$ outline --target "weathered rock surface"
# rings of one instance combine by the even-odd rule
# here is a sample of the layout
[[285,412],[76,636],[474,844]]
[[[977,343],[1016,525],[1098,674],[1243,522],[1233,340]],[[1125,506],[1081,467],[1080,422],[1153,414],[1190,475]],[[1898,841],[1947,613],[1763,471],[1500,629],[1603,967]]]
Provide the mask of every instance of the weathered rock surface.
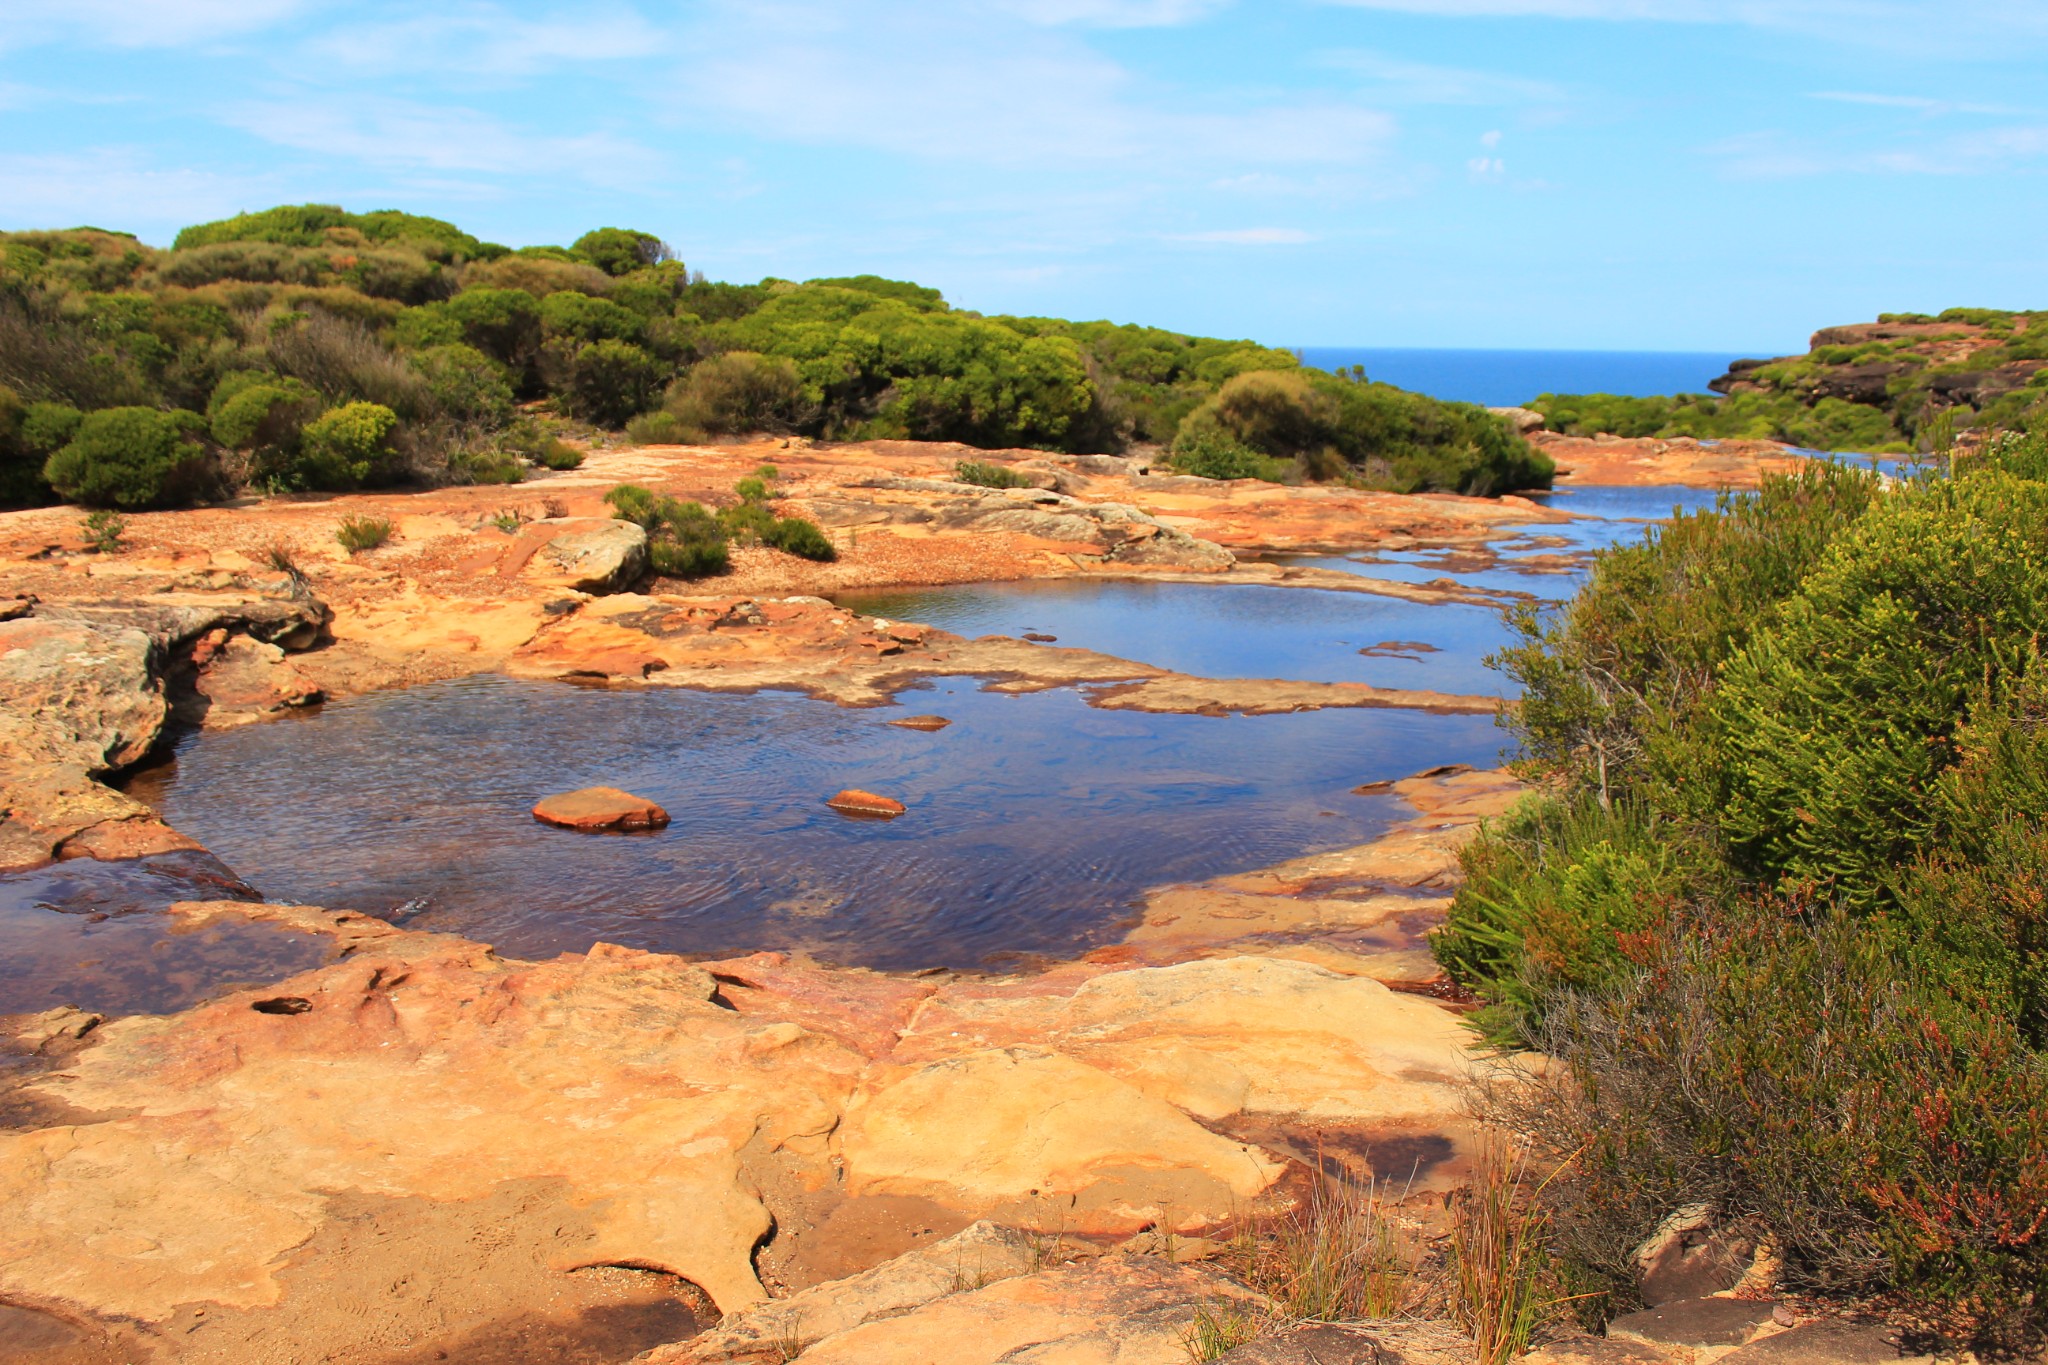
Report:
[[1618,1318],[1608,1325],[1608,1337],[1653,1347],[1698,1349],[1744,1345],[1772,1327],[1774,1306],[1772,1302],[1715,1297],[1706,1297],[1676,1301]]
[[546,796],[533,807],[533,818],[543,823],[563,828],[587,832],[652,830],[667,827],[670,818],[666,810],[649,799],[612,787],[592,787]]
[[1757,1254],[1757,1239],[1741,1228],[1721,1225],[1710,1205],[1694,1204],[1675,1210],[1633,1254],[1643,1301],[1652,1308],[1677,1300],[1703,1297],[1736,1288]]
[[1188,1355],[1182,1340],[1199,1303],[1221,1299],[1246,1299],[1247,1292],[1212,1272],[1148,1260],[1111,1257],[1011,1279],[971,1292],[948,1296],[901,1316],[867,1323],[810,1344],[801,1357],[810,1365],[1031,1365],[1186,1365]]
[[1779,1334],[1768,1336],[1719,1357],[1721,1365],[1886,1365],[1903,1360],[1930,1361],[1933,1357],[1904,1355],[1896,1343],[1896,1334],[1874,1326],[1838,1321],[1820,1321],[1797,1326]]
[[1524,1356],[1522,1365],[1679,1365],[1678,1358],[1663,1349],[1637,1342],[1587,1335],[1575,1335],[1541,1345]]
[[935,715],[920,715],[890,721],[889,724],[896,727],[926,732],[935,732],[948,727],[952,722],[947,718]]
[[785,1299],[767,1301],[727,1317],[716,1328],[689,1342],[643,1355],[646,1365],[704,1365],[756,1358],[789,1342],[822,1340],[875,1320],[898,1316],[950,1295],[967,1292],[1035,1270],[1038,1258],[1030,1241],[1020,1232],[983,1221],[936,1244],[905,1254],[861,1274],[821,1285]]
[[257,721],[322,701],[323,690],[292,663],[282,647],[246,635],[230,634],[225,627],[215,627],[193,642],[190,657],[180,676],[181,686],[174,690],[173,714],[181,721],[217,728]]
[[38,616],[0,622],[0,753],[10,769],[78,767],[95,776],[128,767],[141,759],[155,743],[167,716],[167,705],[155,665],[158,645],[141,629],[50,619]]
[[524,552],[530,556],[520,573],[534,583],[588,593],[609,593],[629,588],[645,576],[648,568],[647,535],[642,527],[619,519],[571,518],[542,520],[527,524],[513,553],[519,553],[531,540],[541,542]]
[[845,814],[868,818],[892,819],[905,813],[908,808],[899,800],[860,789],[845,789],[827,799],[826,804],[833,809]]
[[1470,1365],[1477,1357],[1477,1345],[1446,1324],[1430,1322],[1376,1322],[1361,1324],[1305,1324],[1237,1347],[1216,1358],[1217,1365]]

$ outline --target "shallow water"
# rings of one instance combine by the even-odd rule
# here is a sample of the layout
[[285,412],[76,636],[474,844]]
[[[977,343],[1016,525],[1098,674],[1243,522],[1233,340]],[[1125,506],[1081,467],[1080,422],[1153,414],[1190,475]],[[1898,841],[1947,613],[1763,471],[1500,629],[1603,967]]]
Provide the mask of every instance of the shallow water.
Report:
[[0,1014],[29,1013],[66,1005],[108,1013],[165,1013],[185,1008],[231,984],[273,981],[320,964],[329,953],[325,941],[260,923],[219,921],[199,928],[177,928],[162,909],[176,900],[252,899],[254,893],[204,854],[176,854],[126,861],[74,860],[0,878]]
[[[1507,640],[1497,609],[1464,604],[1421,604],[1367,594],[1251,585],[1070,581],[972,585],[937,589],[843,595],[839,604],[864,614],[929,624],[964,636],[1050,634],[1060,645],[1089,649],[1202,677],[1348,682],[1479,695],[1501,695],[1502,679],[1484,666],[1481,657]],[[1413,657],[1359,653],[1387,641],[1429,645]]]
[[[1567,486],[1530,496],[1532,500],[1573,513],[1574,520],[1564,523],[1527,523],[1515,528],[1520,534],[1489,543],[1490,555],[1454,550],[1366,551],[1346,556],[1280,556],[1274,562],[1342,571],[1368,577],[1419,584],[1446,579],[1460,586],[1509,598],[1530,597],[1553,602],[1569,598],[1582,584],[1595,552],[1640,540],[1653,525],[1669,519],[1677,511],[1697,511],[1714,507],[1720,494],[1713,490],[1672,485],[1643,487]],[[1569,560],[1571,567],[1560,573],[1559,559]]]
[[[782,694],[735,696],[656,688],[609,690],[483,676],[328,703],[317,715],[183,739],[171,764],[145,773],[130,787],[269,897],[390,914],[411,926],[464,932],[523,957],[584,950],[595,940],[707,956],[770,948],[806,949],[831,962],[898,968],[999,965],[1038,955],[1069,956],[1110,940],[1145,887],[1239,870],[1372,838],[1406,809],[1392,797],[1353,795],[1351,787],[1447,762],[1494,763],[1502,741],[1490,718],[1365,709],[1222,718],[1098,711],[1073,689],[1012,696],[979,691],[971,680],[946,680],[891,707],[855,710]],[[586,835],[539,826],[530,805],[546,793],[597,784],[620,786],[664,804],[674,823],[652,835]],[[821,802],[848,785],[899,797],[910,811],[888,823],[843,817]],[[951,717],[949,729],[921,734],[885,722],[923,712]]]

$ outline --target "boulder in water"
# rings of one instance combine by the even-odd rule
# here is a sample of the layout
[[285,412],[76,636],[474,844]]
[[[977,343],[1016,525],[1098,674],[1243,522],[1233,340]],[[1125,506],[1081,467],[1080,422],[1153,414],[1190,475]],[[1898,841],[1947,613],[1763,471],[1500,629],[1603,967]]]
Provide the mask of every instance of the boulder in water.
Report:
[[593,787],[549,796],[537,803],[532,812],[535,819],[558,827],[587,832],[617,832],[659,829],[670,823],[668,813],[656,803],[616,788]]
[[858,789],[846,789],[829,798],[826,803],[831,808],[845,814],[869,818],[892,819],[906,812],[906,806],[895,799]]

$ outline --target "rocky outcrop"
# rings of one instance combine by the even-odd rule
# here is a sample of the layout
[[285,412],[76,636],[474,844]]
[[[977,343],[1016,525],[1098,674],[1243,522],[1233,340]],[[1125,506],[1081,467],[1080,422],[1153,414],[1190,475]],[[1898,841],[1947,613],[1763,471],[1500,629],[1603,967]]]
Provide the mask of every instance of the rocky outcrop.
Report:
[[509,555],[526,559],[520,574],[536,584],[596,594],[628,589],[645,576],[648,568],[647,534],[639,525],[619,519],[581,518],[540,520],[526,525]]
[[40,615],[0,622],[0,751],[8,768],[76,768],[95,776],[132,766],[154,746],[169,712],[158,670],[160,648],[147,632],[132,626],[48,618]]
[[533,818],[542,823],[566,829],[588,832],[657,830],[668,826],[670,818],[666,810],[653,801],[616,788],[599,786],[551,795],[540,800],[532,809]]

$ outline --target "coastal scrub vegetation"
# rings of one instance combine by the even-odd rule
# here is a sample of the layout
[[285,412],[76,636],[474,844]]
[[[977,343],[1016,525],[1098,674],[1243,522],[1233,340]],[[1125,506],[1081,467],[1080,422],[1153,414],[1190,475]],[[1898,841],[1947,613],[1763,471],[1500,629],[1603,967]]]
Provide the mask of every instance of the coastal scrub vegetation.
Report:
[[806,518],[777,515],[770,504],[774,466],[763,466],[755,475],[739,480],[734,489],[736,501],[714,512],[697,503],[657,494],[639,485],[619,484],[604,495],[616,518],[639,524],[647,532],[650,565],[658,576],[699,579],[728,571],[731,544],[766,546],[803,559],[825,562],[837,559],[837,549],[822,528]]
[[432,217],[300,204],[184,228],[165,251],[100,228],[0,233],[0,506],[26,506],[62,498],[125,509],[174,505],[241,490],[296,492],[407,484],[516,482],[530,467],[571,468],[578,454],[558,438],[569,425],[628,433],[637,442],[682,442],[769,431],[827,439],[902,438],[1069,452],[1117,452],[1137,442],[1186,449],[1196,471],[1220,432],[1249,476],[1339,478],[1374,486],[1484,492],[1548,483],[1549,463],[1484,410],[1304,371],[1292,351],[1133,326],[983,315],[953,307],[934,289],[872,276],[733,284],[705,280],[653,233],[606,226],[561,247],[505,248]]
[[1737,362],[1703,394],[1637,398],[1605,394],[1545,394],[1530,403],[1552,430],[1586,437],[1603,433],[1626,437],[1777,440],[1812,449],[1877,453],[1939,452],[1957,435],[2048,429],[2048,313],[1959,307],[1937,314],[1882,314],[1876,323],[1822,329],[1804,355]]
[[1434,949],[1447,968],[1485,1002],[1475,1021],[1497,1047],[1544,1051],[1559,1060],[1529,1087],[1502,1086],[1499,1118],[1536,1138],[1561,1171],[1545,1192],[1553,1244],[1575,1272],[1624,1307],[1633,1286],[1631,1251],[1678,1207],[1701,1202],[1764,1235],[1791,1291],[1881,1302],[1936,1335],[1986,1351],[2038,1346],[2048,1333],[2048,673],[2048,436],[2009,434],[1905,482],[1819,462],[1605,553],[1570,604],[1514,611],[1515,642],[1494,660],[1524,691],[1505,717],[1539,795],[1485,829],[1464,855],[1467,876]]

